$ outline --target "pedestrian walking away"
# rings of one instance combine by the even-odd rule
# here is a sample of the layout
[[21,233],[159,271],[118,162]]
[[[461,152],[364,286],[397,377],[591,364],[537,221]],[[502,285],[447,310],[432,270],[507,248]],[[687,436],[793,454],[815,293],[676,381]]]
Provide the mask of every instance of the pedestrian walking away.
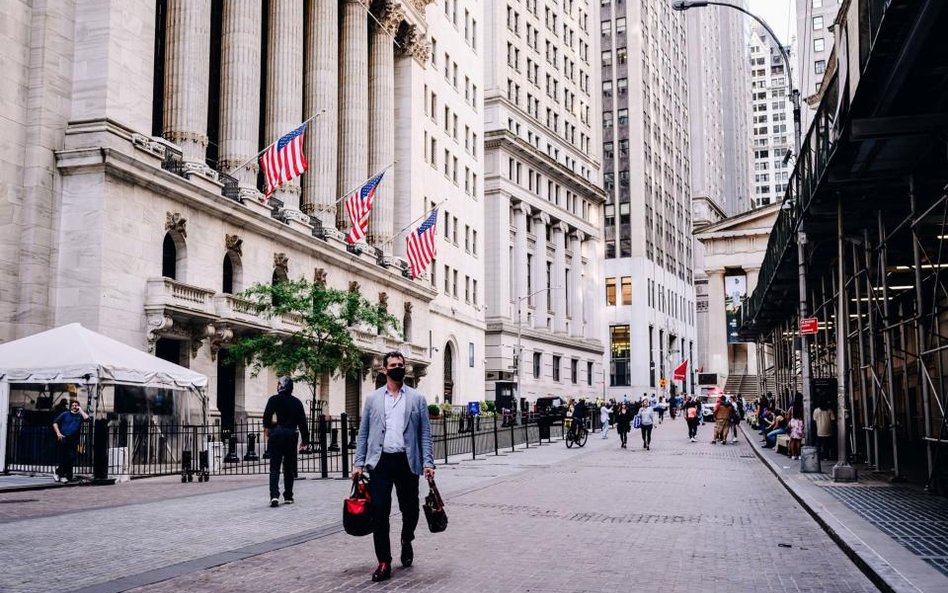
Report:
[[65,483],[73,480],[74,465],[78,454],[78,447],[83,422],[89,419],[89,415],[82,409],[78,401],[72,400],[68,410],[64,411],[56,417],[52,425],[57,438],[58,452],[58,465],[55,471],[55,481]]
[[616,415],[616,430],[620,439],[620,448],[627,448],[627,437],[631,427],[633,415],[630,411],[626,403],[622,403]]
[[836,416],[832,409],[827,406],[825,402],[821,402],[813,412],[812,416],[816,426],[816,432],[818,440],[818,452],[820,460],[829,460],[833,446],[833,424],[836,420]]
[[391,577],[390,517],[393,485],[396,493],[402,518],[400,563],[405,567],[411,566],[414,559],[412,542],[419,517],[419,476],[423,473],[426,478],[433,478],[435,473],[430,425],[425,397],[413,388],[404,385],[405,371],[405,358],[400,352],[394,351],[383,355],[382,370],[386,378],[386,384],[369,395],[365,402],[357,442],[352,478],[359,479],[364,469],[369,472],[374,525],[373,540],[378,566],[372,574],[372,581],[384,581]]
[[683,413],[687,422],[688,432],[688,437],[691,442],[696,442],[697,431],[699,423],[699,418],[702,414],[700,402],[692,396],[689,396],[683,407]]
[[640,427],[644,449],[650,450],[651,436],[655,420],[655,414],[653,408],[650,406],[648,401],[643,401],[642,405],[639,410],[638,415],[641,423]]
[[309,434],[302,402],[293,395],[294,382],[289,376],[283,376],[278,379],[277,394],[270,397],[264,411],[263,424],[268,442],[268,451],[270,459],[270,475],[269,486],[271,507],[279,507],[279,479],[282,465],[284,480],[283,500],[285,504],[294,504],[293,488],[297,465],[297,455],[309,442]]
[[663,395],[658,401],[656,406],[652,407],[657,411],[660,425],[663,422],[665,411],[667,407],[667,403],[665,402],[665,398]]
[[[738,443],[738,428],[744,416],[743,407],[743,402],[739,396],[735,396],[730,402],[731,408],[730,423],[730,432],[732,435],[732,443]],[[725,435],[725,441],[727,437],[727,432]]]
[[600,409],[600,417],[602,428],[602,439],[607,439],[608,433],[610,426],[610,416],[611,410],[609,404],[603,404]]
[[733,409],[729,404],[724,396],[720,396],[714,408],[713,416],[714,420],[714,432],[711,444],[715,444],[719,439],[722,444],[727,444],[727,436],[729,429],[731,414]]

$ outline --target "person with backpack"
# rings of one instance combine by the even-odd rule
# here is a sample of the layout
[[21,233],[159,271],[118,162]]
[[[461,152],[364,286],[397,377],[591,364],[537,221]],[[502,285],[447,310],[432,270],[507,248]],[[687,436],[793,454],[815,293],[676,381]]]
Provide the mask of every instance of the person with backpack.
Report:
[[691,442],[696,442],[696,436],[701,414],[701,405],[699,401],[692,396],[688,396],[686,402],[683,407],[683,411],[688,427],[688,436]]
[[[738,428],[744,417],[743,402],[739,396],[735,395],[730,402],[732,409],[730,419],[730,433],[732,433],[732,444],[738,442]],[[725,439],[726,441],[727,434],[725,434]]]

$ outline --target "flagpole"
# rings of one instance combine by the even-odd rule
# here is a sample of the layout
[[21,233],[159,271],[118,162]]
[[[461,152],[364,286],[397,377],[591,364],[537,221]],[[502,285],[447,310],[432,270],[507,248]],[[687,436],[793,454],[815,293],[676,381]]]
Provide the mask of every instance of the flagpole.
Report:
[[[256,161],[275,144],[282,138],[283,134],[264,148],[253,157],[236,168],[232,169],[232,171],[238,171],[250,164]],[[306,124],[323,114],[327,110],[324,108],[309,118],[303,121],[298,127]]]
[[381,243],[376,244],[376,248],[393,242],[404,232],[416,224],[416,223],[430,215],[431,212],[439,208],[442,204],[446,202],[448,198],[445,198],[434,206],[426,211],[420,216],[415,219],[396,233],[394,234],[392,238]]
[[333,204],[334,207],[347,198],[351,195],[357,190],[361,188],[367,181],[383,173],[399,162],[396,160],[391,163],[385,167],[374,174],[370,176],[348,191]]

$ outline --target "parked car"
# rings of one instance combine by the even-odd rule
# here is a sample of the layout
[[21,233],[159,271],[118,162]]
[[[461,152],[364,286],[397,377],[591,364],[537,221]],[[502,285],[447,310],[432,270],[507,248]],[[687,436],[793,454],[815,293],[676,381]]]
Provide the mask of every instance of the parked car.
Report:
[[534,409],[537,414],[548,416],[552,416],[555,421],[562,420],[566,415],[567,409],[566,404],[560,397],[548,396],[537,398]]

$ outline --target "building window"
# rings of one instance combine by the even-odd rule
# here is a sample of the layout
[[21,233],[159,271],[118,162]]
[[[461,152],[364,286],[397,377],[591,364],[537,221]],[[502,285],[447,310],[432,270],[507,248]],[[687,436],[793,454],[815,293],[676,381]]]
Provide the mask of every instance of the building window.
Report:
[[573,358],[575,359],[571,359],[571,364],[570,368],[571,376],[571,384],[577,384],[578,380],[578,359]]
[[539,379],[541,374],[541,361],[542,353],[538,352],[533,352],[533,376],[535,379]]
[[621,283],[622,305],[632,305],[632,277],[621,277]]
[[816,31],[824,29],[824,20],[823,16],[816,16],[812,18],[812,30]]
[[553,381],[560,382],[560,377],[561,357],[554,355],[552,358],[552,365],[553,363],[552,371]]
[[590,386],[593,384],[593,373],[594,363],[591,361],[587,361],[587,385]]
[[825,70],[825,60],[819,60],[814,63],[814,72],[817,74],[823,74]]
[[630,330],[628,325],[615,325],[610,327],[610,352],[611,356],[610,365],[610,386],[631,386],[630,359]]
[[825,38],[815,38],[813,41],[813,48],[814,52],[819,53],[825,50]]
[[607,306],[612,306],[616,305],[616,278],[606,278],[606,302]]

